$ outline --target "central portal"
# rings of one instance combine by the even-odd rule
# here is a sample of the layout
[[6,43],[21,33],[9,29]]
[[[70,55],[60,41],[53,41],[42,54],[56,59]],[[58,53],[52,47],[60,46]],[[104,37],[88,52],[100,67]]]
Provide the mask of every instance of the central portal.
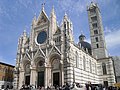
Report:
[[59,72],[55,72],[57,73],[53,73],[53,84],[54,86],[58,85],[59,87]]
[[40,71],[39,73],[38,71],[38,79],[37,86],[44,86],[44,71]]
[[25,83],[26,85],[30,85],[30,75],[26,76],[25,77]]

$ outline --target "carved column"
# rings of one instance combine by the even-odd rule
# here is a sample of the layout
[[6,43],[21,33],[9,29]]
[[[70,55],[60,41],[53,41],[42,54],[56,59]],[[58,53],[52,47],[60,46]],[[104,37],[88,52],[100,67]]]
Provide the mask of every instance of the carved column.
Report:
[[24,70],[20,70],[19,79],[19,90],[21,88],[24,83],[25,85],[24,74]]
[[61,68],[61,86],[65,85],[64,84],[64,70],[63,59],[63,55],[61,55],[60,66],[61,64],[60,70]]
[[45,67],[45,70],[44,81],[45,88],[47,88],[48,84],[47,85],[48,81],[48,77],[47,79],[48,71],[47,67]]
[[51,71],[51,67],[48,67],[48,86],[51,86],[52,84],[52,76]]
[[30,67],[31,69],[30,81],[30,85],[35,85],[36,87],[36,82],[37,82],[36,78],[37,76],[36,67]]

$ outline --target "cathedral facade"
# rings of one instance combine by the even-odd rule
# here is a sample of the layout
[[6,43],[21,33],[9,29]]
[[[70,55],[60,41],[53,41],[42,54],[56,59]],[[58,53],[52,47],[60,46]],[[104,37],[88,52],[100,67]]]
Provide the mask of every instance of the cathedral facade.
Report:
[[66,83],[70,83],[72,84],[73,82],[82,84],[83,85],[86,83],[90,82],[94,84],[102,84],[106,86],[115,84],[115,77],[113,65],[113,62],[110,56],[108,56],[104,37],[103,27],[101,19],[100,10],[97,4],[93,3],[92,3],[87,7],[90,30],[91,44],[85,41],[85,35],[81,34],[79,37],[79,41],[76,45],[74,42],[73,35],[73,26],[71,20],[67,17],[66,13],[63,18],[62,23],[60,26],[57,24],[55,11],[53,7],[49,18],[44,10],[44,6],[42,7],[40,15],[36,19],[36,15],[33,19],[31,27],[31,31],[30,36],[27,35],[25,31],[23,33],[18,42],[18,46],[15,71],[16,69],[15,78],[15,83],[14,83],[16,88],[20,88],[23,84],[39,86],[46,86],[44,87],[56,85],[62,86]]

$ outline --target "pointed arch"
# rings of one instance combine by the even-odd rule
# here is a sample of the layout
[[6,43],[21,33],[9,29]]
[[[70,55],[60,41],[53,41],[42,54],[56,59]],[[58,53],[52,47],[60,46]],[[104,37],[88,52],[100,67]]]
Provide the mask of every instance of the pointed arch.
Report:
[[37,57],[34,59],[34,63],[36,68],[39,67],[44,66],[45,60],[45,58],[41,57]]
[[107,74],[106,65],[107,64],[103,63],[102,64],[103,75]]
[[49,63],[52,63],[54,59],[59,59],[60,61],[61,58],[59,54],[57,53],[52,53],[49,58]]

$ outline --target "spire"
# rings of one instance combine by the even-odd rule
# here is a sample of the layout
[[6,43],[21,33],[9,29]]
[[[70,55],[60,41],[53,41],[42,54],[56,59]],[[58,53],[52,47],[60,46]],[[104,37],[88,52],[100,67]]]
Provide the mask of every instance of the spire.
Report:
[[42,11],[44,11],[45,2],[44,4],[43,2],[42,7]]
[[49,19],[44,9],[44,7],[45,3],[42,4],[42,9],[36,21],[36,25],[39,25],[40,24],[42,19],[46,20],[50,20]]
[[67,13],[65,11],[65,16],[67,16]]
[[23,32],[24,33],[26,33],[26,26]]
[[36,14],[35,12],[34,17],[33,19],[36,20]]
[[26,27],[23,32],[23,37],[26,37],[27,36],[26,29]]
[[51,16],[55,16],[56,17],[55,13],[54,6],[52,6],[51,15]]
[[65,11],[64,19],[68,19],[68,16],[66,12]]
[[35,13],[32,21],[32,25],[35,25],[36,19],[36,13]]
[[22,42],[23,46],[24,47],[25,42],[26,44],[27,38],[26,27],[23,32],[23,38],[22,36],[23,40]]
[[88,4],[87,7],[88,10],[93,8],[96,7],[97,7],[97,3],[96,3],[92,1],[89,6]]
[[[54,8],[54,6],[52,6],[52,8],[50,16],[50,29],[51,27],[50,35],[56,34],[55,33],[57,29],[57,23],[56,16]],[[51,36],[50,36],[51,38],[53,37]]]
[[55,14],[54,7],[53,5],[52,8],[51,14]]

